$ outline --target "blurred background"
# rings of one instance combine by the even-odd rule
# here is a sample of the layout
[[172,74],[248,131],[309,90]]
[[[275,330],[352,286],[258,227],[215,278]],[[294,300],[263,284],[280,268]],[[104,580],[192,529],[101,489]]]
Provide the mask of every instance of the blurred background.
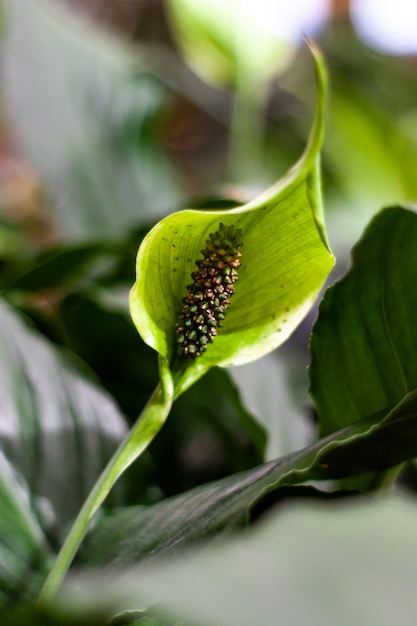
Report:
[[[325,145],[322,158],[324,202],[330,242],[338,262],[331,281],[347,271],[351,248],[372,216],[387,204],[414,203],[417,193],[417,9],[412,1],[380,2],[373,0],[38,0],[1,1],[0,128],[0,288],[11,303],[25,313],[48,338],[71,349],[91,367],[131,420],[138,414],[138,397],[145,401],[157,378],[156,356],[140,342],[128,318],[127,295],[134,278],[134,258],[141,238],[161,217],[187,206],[223,206],[248,200],[280,178],[303,152],[314,113],[315,85],[313,65],[302,34],[318,42],[326,58],[330,84]],[[308,338],[316,310],[278,354],[231,372],[246,405],[270,432],[266,457],[271,458],[301,446],[311,438],[314,426],[307,391]],[[249,437],[253,454],[248,458],[240,414],[239,436],[219,422],[221,437],[216,439],[190,421],[160,440],[160,456],[176,454],[177,469],[185,462],[183,476],[173,485],[163,484],[166,494],[188,487],[185,458],[193,468],[196,483],[260,461],[262,444],[253,451],[254,431]],[[205,386],[192,392],[177,409],[177,425],[202,408]],[[228,456],[225,470],[218,441],[242,439]],[[231,391],[218,371],[210,383]],[[169,438],[183,438],[174,452],[167,453]]]
[[148,225],[171,211],[212,198],[245,200],[276,180],[295,162],[305,144],[314,109],[314,77],[308,51],[302,39],[303,33],[317,41],[325,54],[330,74],[328,125],[323,161],[325,203],[331,242],[337,256],[343,261],[371,215],[386,204],[414,201],[416,194],[416,96],[417,11],[411,1],[381,2],[374,0],[259,0],[255,3],[245,0],[65,0],[2,2],[2,43],[1,88],[2,114],[0,174],[1,182],[2,249],[13,244],[5,230],[25,228],[34,246],[61,240],[120,239],[137,226]]

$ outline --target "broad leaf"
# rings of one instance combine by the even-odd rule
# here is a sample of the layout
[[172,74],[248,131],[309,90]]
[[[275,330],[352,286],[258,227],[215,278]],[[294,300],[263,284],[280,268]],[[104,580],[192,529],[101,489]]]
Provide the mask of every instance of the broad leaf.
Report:
[[74,359],[48,342],[33,330],[26,326],[21,318],[4,302],[0,302],[0,388],[2,396],[2,413],[0,423],[0,445],[6,455],[25,478],[34,494],[45,497],[51,501],[58,525],[67,521],[77,512],[104,465],[126,432],[125,421],[113,400],[86,375],[81,372]]
[[385,415],[376,415],[335,433],[307,448],[256,468],[195,489],[147,508],[127,508],[102,521],[92,533],[84,555],[84,562],[92,564],[119,564],[145,563],[184,544],[212,536],[230,527],[247,523],[250,512],[268,494],[274,492],[283,486],[299,484],[308,480],[338,478],[369,471],[390,468],[417,455],[417,392],[410,394],[392,411]]
[[150,603],[160,602],[162,615],[170,612],[186,624],[212,624],[218,626],[244,626],[285,624],[289,626],[387,626],[397,622],[405,626],[412,626],[415,622],[417,603],[413,583],[417,576],[417,506],[415,501],[398,497],[383,501],[360,500],[337,506],[300,504],[286,508],[243,536],[221,541],[195,553],[178,555],[144,571],[120,569],[110,584],[107,575],[100,578],[99,574],[76,577],[62,598],[68,607],[103,605],[104,597],[109,612],[140,608]]
[[417,329],[415,313],[417,309],[417,214],[401,208],[389,208],[376,216],[353,252],[352,268],[342,280],[327,291],[320,306],[319,317],[314,327],[311,341],[312,363],[310,368],[311,390],[317,409],[321,434],[325,435],[374,413],[392,408],[409,392],[417,388]]
[[231,305],[218,336],[203,354],[197,358],[185,358],[176,377],[177,396],[211,367],[247,363],[271,351],[284,341],[303,318],[311,306],[333,264],[333,258],[328,246],[323,224],[319,174],[319,151],[322,143],[324,116],[325,71],[320,55],[316,51],[314,57],[318,83],[316,116],[307,149],[299,161],[283,180],[255,200],[244,206],[228,210],[185,210],[167,217],[154,227],[141,243],[137,259],[137,280],[131,292],[131,310],[134,321],[143,339],[158,352],[167,363],[171,363],[177,351],[176,338],[176,325],[191,274],[209,236],[218,231],[220,223],[240,230],[242,234],[242,264]]

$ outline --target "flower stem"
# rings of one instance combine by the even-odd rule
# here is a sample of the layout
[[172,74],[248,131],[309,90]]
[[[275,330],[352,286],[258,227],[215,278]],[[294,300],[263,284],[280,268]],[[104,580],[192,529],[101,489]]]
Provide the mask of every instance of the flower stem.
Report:
[[165,377],[164,381],[159,384],[133,427],[111,459],[97,481],[79,513],[47,577],[38,599],[38,603],[45,603],[54,599],[81,543],[88,530],[90,524],[93,517],[118,479],[129,466],[140,456],[157,434],[166,420],[172,405],[173,397],[172,379]]

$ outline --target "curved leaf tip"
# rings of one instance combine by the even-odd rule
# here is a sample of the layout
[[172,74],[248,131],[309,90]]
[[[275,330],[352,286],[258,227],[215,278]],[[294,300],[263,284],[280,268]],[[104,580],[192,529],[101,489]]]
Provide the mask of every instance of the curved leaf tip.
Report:
[[[257,359],[280,345],[293,331],[309,310],[334,262],[327,240],[324,226],[319,171],[319,153],[323,139],[326,74],[320,54],[312,47],[317,77],[317,101],[315,118],[307,147],[301,158],[283,179],[255,200],[243,206],[227,210],[205,211],[191,209],[172,214],[157,224],[142,241],[137,258],[137,280],[131,291],[130,303],[132,318],[145,342],[152,346],[176,371],[176,396],[183,391],[211,367],[241,364]],[[235,260],[227,247],[219,252],[208,249],[222,228],[227,232],[240,232],[239,261],[239,280],[233,287],[233,298],[231,302],[227,290],[227,311],[223,308],[214,286],[220,281],[223,291],[232,267],[222,274],[222,270]],[[191,292],[207,304],[204,311],[197,306]],[[210,321],[216,321],[214,334],[206,328]],[[178,352],[177,339],[187,348]]]

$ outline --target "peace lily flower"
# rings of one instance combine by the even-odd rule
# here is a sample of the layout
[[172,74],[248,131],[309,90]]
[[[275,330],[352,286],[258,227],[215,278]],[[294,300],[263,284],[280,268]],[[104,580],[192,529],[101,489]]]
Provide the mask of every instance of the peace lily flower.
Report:
[[46,580],[39,599],[41,603],[54,597],[95,513],[119,477],[147,447],[165,422],[175,398],[212,367],[244,364],[260,357],[279,346],[293,331],[309,310],[333,264],[333,257],[329,248],[323,223],[319,168],[319,153],[322,143],[324,118],[325,70],[319,53],[312,49],[318,83],[316,114],[307,148],[298,162],[282,180],[255,200],[243,206],[229,210],[206,211],[188,210],[175,213],[158,223],[143,240],[137,256],[137,279],[132,289],[130,302],[132,317],[142,338],[159,353],[160,383],[128,435],[103,471],[73,525]]
[[[181,393],[213,366],[226,366],[244,364],[265,355],[285,341],[308,312],[334,262],[324,228],[320,185],[319,152],[322,144],[324,120],[325,71],[320,54],[311,45],[317,78],[317,105],[315,118],[307,147],[301,158],[283,179],[255,200],[243,206],[225,210],[186,210],[175,213],[162,220],[147,235],[140,246],[137,258],[137,279],[131,291],[130,303],[132,318],[144,341],[160,354],[161,373],[173,375],[175,397]],[[234,275],[232,298],[227,298],[227,310],[220,311],[221,321],[216,319],[214,310],[222,304],[213,294],[213,284],[207,283],[209,268],[216,281],[216,257],[221,265],[217,268],[219,277],[227,264],[214,254],[210,267],[204,268],[204,260],[214,253],[207,248],[222,232],[239,233],[239,245],[222,252],[225,259],[238,252],[239,261],[235,268],[231,266],[226,271]],[[206,288],[199,273],[202,266],[206,272]],[[205,310],[200,310],[198,298],[208,302]],[[206,328],[210,320],[215,324],[214,334]],[[193,287],[193,280],[200,280],[198,288]]]

